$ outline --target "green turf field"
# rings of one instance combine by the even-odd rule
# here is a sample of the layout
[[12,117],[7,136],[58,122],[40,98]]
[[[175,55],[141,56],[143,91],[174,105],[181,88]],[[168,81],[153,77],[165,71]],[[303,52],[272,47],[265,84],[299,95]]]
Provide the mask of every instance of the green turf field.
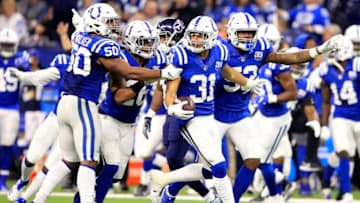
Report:
[[[105,200],[105,203],[119,203],[117,202],[126,203],[151,203],[151,200],[146,198],[136,198],[132,196],[132,192],[135,187],[130,187],[130,190],[126,192],[120,192],[116,191],[108,195],[110,196]],[[55,193],[48,199],[47,203],[69,203],[73,202],[72,199],[73,193],[69,192],[63,192],[60,188],[56,188]],[[304,202],[309,203],[314,201],[315,199],[317,203],[326,203],[330,200],[325,200],[321,201],[322,196],[315,190],[312,197],[300,197],[297,190],[294,194],[294,198],[290,199],[292,203]],[[177,203],[204,203],[207,202],[203,200],[198,196],[187,195],[185,191],[189,188],[184,188],[180,193],[181,197],[178,197],[183,200],[176,200]],[[0,203],[6,203],[8,202],[6,194],[2,193],[0,196]],[[360,191],[358,190],[353,192],[354,198],[356,200],[360,200]],[[255,196],[253,195],[245,194],[244,197],[247,202],[251,198]],[[9,181],[7,186],[11,186],[15,181]],[[333,197],[336,197],[338,191],[334,191]],[[360,201],[355,201],[352,203],[360,203]]]

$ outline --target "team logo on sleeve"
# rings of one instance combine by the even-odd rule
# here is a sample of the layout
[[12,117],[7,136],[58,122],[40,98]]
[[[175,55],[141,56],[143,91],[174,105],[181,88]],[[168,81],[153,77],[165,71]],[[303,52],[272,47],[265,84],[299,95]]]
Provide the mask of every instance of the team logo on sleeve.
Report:
[[220,70],[223,65],[223,62],[221,61],[217,61],[215,65],[215,70]]
[[254,56],[255,60],[260,61],[262,60],[263,56],[263,52],[259,51],[255,51]]

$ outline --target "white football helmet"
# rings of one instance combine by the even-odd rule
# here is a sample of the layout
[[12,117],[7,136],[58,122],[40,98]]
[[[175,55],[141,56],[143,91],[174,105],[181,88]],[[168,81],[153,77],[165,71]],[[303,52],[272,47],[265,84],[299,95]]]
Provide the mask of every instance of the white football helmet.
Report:
[[[306,63],[296,64],[290,65],[291,69],[291,74],[294,80],[297,80],[303,77],[307,67],[309,63],[308,62],[304,62]],[[291,47],[284,52],[289,53],[294,53],[300,51],[301,49],[297,47]]]
[[159,37],[157,34],[156,30],[146,21],[137,20],[128,24],[126,28],[125,27],[124,40],[124,44],[129,51],[133,54],[138,55],[144,58],[149,58],[154,56],[155,52],[158,47],[159,43]]
[[[184,46],[191,51],[195,53],[200,53],[206,50],[208,50],[212,48],[216,43],[218,34],[218,29],[213,19],[207,16],[199,16],[192,19],[187,28],[184,35]],[[203,38],[202,39],[201,41],[196,40],[192,40],[192,35],[199,35]]]
[[[256,42],[256,34],[258,27],[258,26],[255,19],[249,14],[245,12],[240,12],[231,15],[229,21],[227,25],[227,32],[228,38],[229,38],[232,45],[244,51],[248,51],[254,47],[254,43]],[[239,32],[253,32],[253,37],[251,38],[239,38],[238,35]]]
[[280,44],[281,40],[281,36],[280,33],[275,25],[271,24],[264,24],[260,26],[257,31],[257,38],[262,37],[269,40],[271,43],[275,51],[278,51]]
[[98,35],[116,40],[117,39],[119,38],[120,28],[119,24],[120,22],[120,18],[116,12],[110,5],[103,3],[97,3],[87,8],[83,15],[84,27],[85,32],[98,34]]
[[19,38],[16,32],[10,29],[6,28],[4,28],[4,29],[0,31],[0,55],[5,58],[9,58],[15,55],[18,49],[19,39]]
[[360,56],[360,25],[352,25],[346,29],[345,32],[345,37],[349,38],[352,42],[354,47],[354,51],[353,52],[354,56]]

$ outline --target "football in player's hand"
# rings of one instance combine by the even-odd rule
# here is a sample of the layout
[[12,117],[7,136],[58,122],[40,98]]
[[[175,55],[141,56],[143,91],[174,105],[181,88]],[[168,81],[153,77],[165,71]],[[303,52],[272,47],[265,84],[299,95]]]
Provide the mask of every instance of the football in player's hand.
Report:
[[187,102],[188,103],[183,106],[183,110],[194,111],[196,107],[196,106],[193,100],[189,97],[179,97],[176,99],[180,102],[187,101]]

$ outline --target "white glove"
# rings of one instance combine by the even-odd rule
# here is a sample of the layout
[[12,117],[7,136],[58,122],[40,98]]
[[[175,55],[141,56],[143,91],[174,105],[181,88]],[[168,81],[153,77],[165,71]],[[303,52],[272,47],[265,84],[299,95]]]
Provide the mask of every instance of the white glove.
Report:
[[330,134],[330,129],[326,126],[322,126],[321,128],[321,132],[320,139],[324,141],[327,141],[325,140],[329,139],[331,132]]
[[73,15],[72,19],[72,23],[76,29],[76,30],[83,31],[84,27],[84,24],[83,19],[78,13],[75,9],[72,9]]
[[315,120],[311,120],[313,121],[308,121],[306,124],[306,126],[311,127],[314,132],[314,136],[315,138],[319,138],[321,133],[321,127],[319,121]]
[[248,79],[246,85],[244,87],[245,89],[249,89],[253,92],[258,95],[260,95],[264,94],[263,84],[267,81],[263,79],[258,79],[252,80],[254,79]]
[[161,78],[163,79],[174,80],[181,76],[180,75],[182,71],[182,69],[180,68],[176,68],[174,65],[170,64],[171,65],[167,65],[166,68],[162,69],[161,72]]
[[181,120],[185,120],[189,119],[194,116],[194,111],[182,110],[183,106],[188,103],[188,101],[184,101],[176,104],[173,104],[169,106],[167,111],[168,113],[168,115],[177,117],[181,119]]
[[4,75],[5,78],[12,78],[14,77],[21,80],[21,76],[23,72],[15,68],[11,68],[11,67],[7,69]]
[[312,58],[316,58],[318,55],[326,53],[339,48],[341,45],[340,46],[340,41],[342,40],[344,36],[340,34],[339,34],[332,37],[321,45],[317,47],[310,49],[309,53]]

